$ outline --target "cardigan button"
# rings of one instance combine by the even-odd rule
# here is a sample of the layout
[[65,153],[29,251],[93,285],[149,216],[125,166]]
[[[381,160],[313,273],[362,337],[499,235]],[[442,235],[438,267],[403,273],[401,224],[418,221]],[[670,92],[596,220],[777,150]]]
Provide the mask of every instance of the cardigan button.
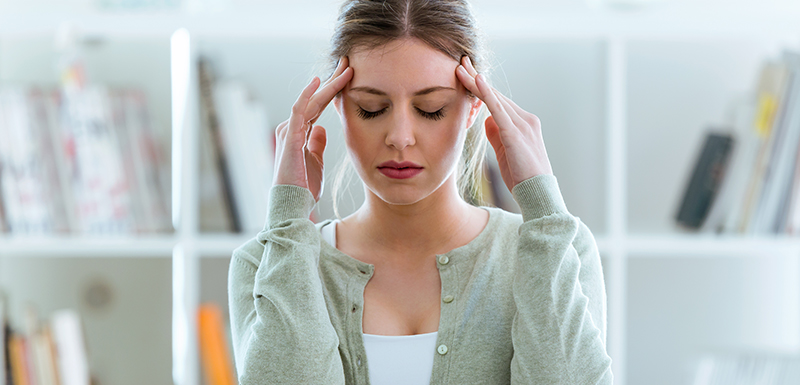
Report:
[[445,265],[449,263],[449,257],[445,255],[443,255],[439,257],[439,263],[443,265]]
[[443,302],[447,303],[451,303],[454,299],[455,298],[451,295],[448,295],[443,298]]
[[442,344],[437,348],[438,353],[441,355],[445,355],[447,353],[448,349],[446,345]]

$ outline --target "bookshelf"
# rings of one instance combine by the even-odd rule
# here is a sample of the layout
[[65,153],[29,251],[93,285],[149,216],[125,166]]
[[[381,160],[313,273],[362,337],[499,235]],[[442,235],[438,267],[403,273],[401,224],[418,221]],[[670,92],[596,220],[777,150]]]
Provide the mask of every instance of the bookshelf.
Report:
[[[670,298],[671,282],[658,278],[658,269],[668,270],[680,285],[708,293],[708,285],[731,285],[731,279],[718,278],[705,281],[679,271],[695,267],[707,274],[743,278],[745,285],[731,296],[741,295],[745,304],[716,310],[727,316],[753,310],[753,302],[744,289],[770,296],[800,287],[800,240],[778,237],[713,236],[683,233],[671,226],[671,218],[704,127],[723,120],[728,100],[753,86],[759,62],[782,47],[800,48],[799,8],[732,5],[723,9],[709,6],[661,5],[639,10],[593,10],[578,6],[519,5],[514,12],[495,10],[486,2],[475,2],[478,18],[503,66],[493,73],[493,83],[522,106],[540,116],[551,160],[569,209],[584,220],[594,232],[603,258],[608,296],[608,345],[617,384],[641,384],[647,370],[667,383],[687,382],[686,360],[668,359],[676,374],[651,364],[663,356],[649,354],[647,343],[658,345],[665,340],[642,338],[660,331],[649,327],[654,313],[669,317],[663,309],[647,307],[646,293],[664,300],[686,299],[686,292]],[[198,152],[199,106],[196,59],[200,53],[216,60],[223,75],[246,80],[270,107],[269,120],[271,127],[284,119],[297,93],[314,73],[315,53],[325,48],[337,7],[327,2],[310,11],[291,4],[225,10],[213,13],[171,11],[146,14],[64,10],[47,14],[16,12],[0,13],[0,82],[57,83],[49,64],[29,67],[22,64],[49,58],[52,36],[59,23],[69,19],[110,49],[90,62],[97,79],[108,83],[137,84],[145,88],[159,125],[167,128],[172,157],[174,235],[115,238],[22,238],[0,235],[0,285],[12,280],[2,272],[25,264],[95,260],[135,265],[155,264],[157,274],[167,274],[171,306],[155,318],[170,319],[169,351],[171,372],[146,383],[201,384],[193,310],[206,298],[225,302],[223,269],[232,250],[256,234],[209,234],[200,232],[198,214]],[[687,332],[712,348],[756,348],[800,352],[800,328],[789,324],[800,319],[800,297],[790,294],[756,309],[785,318],[784,324],[767,324],[751,316],[703,341],[703,328]],[[738,327],[771,327],[788,333],[783,343],[775,336],[729,329]],[[325,159],[330,173],[344,148],[331,137]],[[338,119],[330,108],[318,122],[334,134],[339,128]],[[690,357],[699,346],[687,342],[664,353]],[[320,219],[332,216],[329,184],[318,210]],[[28,61],[13,56],[24,47],[34,47]],[[687,314],[704,315],[700,301],[685,309]],[[772,267],[753,277],[745,274],[766,264]],[[769,272],[784,271],[769,289]],[[682,312],[681,303],[668,303],[664,308]],[[663,76],[652,76],[651,68],[663,70]],[[343,213],[354,209],[343,201]],[[356,203],[362,192],[352,189]],[[657,325],[668,328],[670,318]]]

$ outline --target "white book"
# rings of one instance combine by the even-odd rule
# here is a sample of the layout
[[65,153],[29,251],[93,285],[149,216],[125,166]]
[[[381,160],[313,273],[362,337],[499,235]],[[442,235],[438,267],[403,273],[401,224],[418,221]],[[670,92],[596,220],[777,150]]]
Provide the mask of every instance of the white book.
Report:
[[68,232],[75,232],[79,227],[77,218],[76,205],[72,189],[70,185],[70,155],[75,156],[70,150],[69,137],[65,137],[62,128],[61,108],[62,100],[60,92],[55,88],[44,93],[42,99],[42,103],[47,111],[49,136],[51,141],[49,145],[52,152],[52,157],[55,161],[55,176],[57,179],[57,191],[53,191],[57,197],[63,210],[65,226]]
[[77,209],[77,216],[81,232],[96,234],[119,234],[132,232],[134,224],[131,208],[131,194],[130,187],[124,173],[117,134],[113,124],[107,91],[104,87],[88,86],[84,89],[74,92],[64,92],[64,120],[61,126],[69,136],[68,140],[74,147],[75,156],[70,159],[70,183],[73,190]]
[[794,236],[800,235],[800,150],[798,150],[797,157],[795,161],[795,172],[793,178],[793,184],[790,193],[790,200],[787,209],[787,215],[785,227],[787,233]]
[[150,199],[141,176],[141,161],[138,157],[136,146],[136,135],[130,121],[125,99],[125,92],[121,90],[108,91],[110,108],[113,119],[113,126],[116,133],[125,179],[130,187],[131,194],[130,207],[136,233],[147,233],[152,231],[153,221],[146,208]]
[[39,381],[39,385],[59,385],[58,380],[58,372],[56,367],[55,354],[52,344],[51,333],[48,326],[44,325],[33,337],[31,341],[36,354],[38,377]]
[[53,312],[51,319],[51,327],[55,343],[60,385],[90,385],[90,374],[89,370],[87,352],[81,319],[79,315],[76,311],[69,309]]
[[768,61],[762,66],[761,75],[757,89],[758,106],[756,112],[756,118],[753,123],[753,127],[758,134],[759,142],[757,151],[748,180],[747,186],[735,224],[736,233],[754,234],[755,230],[753,226],[757,209],[763,189],[766,171],[769,165],[771,150],[774,145],[776,126],[781,105],[785,104],[784,94],[788,84],[788,69],[783,61]]
[[9,227],[13,233],[29,235],[52,233],[53,223],[47,198],[48,189],[45,183],[45,174],[46,154],[43,154],[39,145],[40,137],[37,126],[33,121],[26,90],[21,88],[5,88],[0,93],[0,114],[5,118],[0,122],[4,145],[0,150],[0,161],[3,165],[2,193]]
[[775,140],[771,157],[765,178],[762,196],[755,214],[754,231],[760,234],[775,234],[779,232],[789,191],[793,177],[798,143],[800,143],[800,59],[798,55],[787,52],[784,55],[784,60],[788,65],[791,72],[789,85],[787,87],[785,101],[782,105],[774,129]]
[[244,85],[235,81],[224,81],[216,84],[214,90],[214,98],[219,117],[224,146],[235,199],[237,212],[241,222],[242,231],[246,233],[256,233],[263,229],[267,207],[267,201],[271,179],[270,145],[265,111],[260,102],[253,100]]
[[37,88],[32,88],[27,96],[32,116],[31,121],[35,123],[31,131],[35,133],[37,144],[38,155],[42,162],[42,183],[44,187],[43,198],[47,205],[52,224],[52,232],[68,233],[72,225],[71,218],[67,208],[73,205],[70,194],[65,194],[65,185],[61,167],[63,156],[59,139],[56,132],[53,128],[57,121],[58,108],[53,103],[52,94]]
[[125,92],[124,97],[131,145],[134,149],[135,160],[138,165],[137,171],[138,183],[144,187],[146,197],[145,206],[151,225],[151,231],[158,232],[164,232],[171,230],[171,218],[168,204],[170,197],[161,174],[164,167],[169,165],[167,160],[162,157],[162,146],[154,130],[148,109],[145,95],[143,91],[138,89],[132,89]]
[[706,221],[703,226],[705,231],[719,231],[725,233],[736,232],[735,224],[741,214],[742,204],[747,187],[748,177],[751,175],[757,152],[759,140],[752,128],[755,110],[755,101],[748,97],[737,101],[732,108],[728,123],[732,128],[735,140],[732,151],[730,163],[716,200]]

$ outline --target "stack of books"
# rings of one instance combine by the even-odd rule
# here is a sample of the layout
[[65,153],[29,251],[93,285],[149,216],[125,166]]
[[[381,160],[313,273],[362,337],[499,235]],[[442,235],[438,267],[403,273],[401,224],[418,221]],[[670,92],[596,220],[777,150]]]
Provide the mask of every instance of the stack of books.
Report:
[[0,385],[90,385],[91,379],[81,317],[76,311],[69,309],[60,310],[53,313],[48,322],[40,322],[34,308],[29,306],[25,319],[25,331],[16,331],[11,328],[8,318],[6,300],[0,291]]
[[729,127],[719,127],[709,130],[686,187],[681,206],[676,216],[677,222],[685,228],[706,232],[757,235],[800,235],[800,137],[800,52],[785,51],[779,59],[769,60],[763,64],[755,93],[735,106]]
[[774,354],[760,354],[745,354],[707,355],[700,360],[695,373],[693,385],[727,385],[731,384],[744,385],[787,385],[800,383],[800,358],[793,356],[789,356]]
[[266,219],[269,192],[272,184],[275,148],[274,129],[269,126],[266,106],[242,81],[220,78],[215,72],[213,62],[206,58],[200,58],[198,65],[201,119],[200,152],[200,230],[207,232],[229,232],[254,234],[262,230]]
[[7,86],[0,88],[0,166],[0,230],[17,235],[45,235],[63,233],[99,235],[172,232],[169,213],[169,161],[152,125],[143,92],[135,89],[111,89],[101,86],[87,86],[77,91],[67,92],[57,89]]

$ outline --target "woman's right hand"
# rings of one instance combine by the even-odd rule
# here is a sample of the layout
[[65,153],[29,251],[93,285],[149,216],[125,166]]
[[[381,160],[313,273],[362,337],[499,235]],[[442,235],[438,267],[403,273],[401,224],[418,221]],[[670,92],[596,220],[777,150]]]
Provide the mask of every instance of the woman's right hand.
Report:
[[349,59],[345,56],[340,59],[336,69],[332,75],[318,91],[319,79],[316,75],[302,92],[294,104],[289,119],[279,124],[276,129],[276,152],[273,185],[294,185],[309,189],[317,202],[321,196],[323,188],[323,154],[327,141],[325,128],[313,125],[327,106],[338,92],[352,79],[353,69],[349,67]]

